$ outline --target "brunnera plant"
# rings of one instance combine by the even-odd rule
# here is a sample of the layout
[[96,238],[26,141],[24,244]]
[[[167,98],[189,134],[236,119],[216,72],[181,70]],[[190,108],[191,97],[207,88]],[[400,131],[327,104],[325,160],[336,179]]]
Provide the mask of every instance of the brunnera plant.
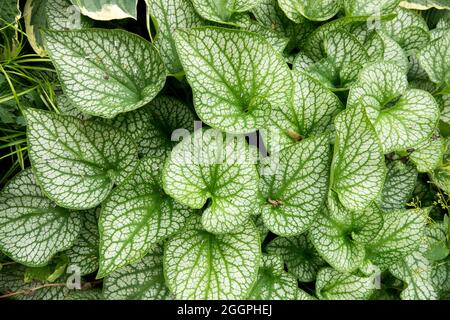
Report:
[[[17,167],[5,168],[18,174],[5,184],[0,193],[0,299],[281,299],[300,300],[333,299],[450,299],[450,136],[450,9],[445,1],[353,0],[332,1],[270,0],[203,1],[191,0],[147,0],[138,6],[138,1],[94,0],[4,0],[0,6],[0,26],[23,25],[30,45],[46,64],[45,73],[55,88],[45,101],[52,108],[44,108],[35,101],[23,107],[16,94],[17,111],[26,121],[26,139],[17,143],[26,144],[27,167],[17,173]],[[4,43],[14,42],[17,35],[10,31],[0,37]],[[2,85],[16,86],[6,72]],[[8,142],[0,150],[14,146]]]

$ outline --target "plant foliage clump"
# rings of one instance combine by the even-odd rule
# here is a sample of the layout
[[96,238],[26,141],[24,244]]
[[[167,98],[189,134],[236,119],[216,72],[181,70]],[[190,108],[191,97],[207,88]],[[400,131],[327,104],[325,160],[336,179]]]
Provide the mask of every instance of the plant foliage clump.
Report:
[[450,299],[450,7],[448,1],[350,0],[335,1],[267,0],[202,1],[198,0],[98,0],[2,0],[0,7],[0,164],[0,299],[262,299],[266,300],[365,299]]

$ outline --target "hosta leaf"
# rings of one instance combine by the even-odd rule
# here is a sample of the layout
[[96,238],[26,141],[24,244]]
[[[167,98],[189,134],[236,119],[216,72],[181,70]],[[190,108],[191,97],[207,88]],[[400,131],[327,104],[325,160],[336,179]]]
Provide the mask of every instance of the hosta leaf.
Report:
[[327,20],[334,16],[339,10],[341,6],[340,1],[328,0],[308,1],[310,0],[277,0],[281,8],[285,13],[288,18],[297,23],[301,23],[305,16],[308,20],[321,21]]
[[[143,156],[162,157],[166,157],[173,147],[183,135],[194,129],[195,114],[184,103],[177,99],[167,96],[157,96],[149,105],[131,112],[120,115],[109,122],[113,125],[120,128],[130,134],[138,145],[139,154]],[[180,129],[180,137],[176,136],[177,129]]]
[[267,245],[266,249],[269,254],[276,254],[281,256],[288,269],[288,272],[296,276],[299,281],[304,282],[310,282],[315,280],[317,272],[321,266],[325,265],[325,261],[320,257],[306,234],[302,234],[298,236],[286,238],[278,237],[273,240]]
[[99,238],[98,225],[96,213],[96,210],[90,210],[80,215],[81,215],[82,223],[80,234],[78,238],[72,247],[72,248],[65,252],[69,260],[69,265],[79,267],[80,273],[82,275],[86,275],[92,273],[98,269],[98,252]]
[[345,207],[351,210],[357,210],[364,209],[373,200],[378,196],[383,186],[385,171],[384,159],[379,141],[373,128],[362,107],[353,107],[339,114],[335,119],[336,135],[330,185],[332,190],[337,193],[340,201]]
[[373,277],[361,277],[350,274],[342,273],[330,268],[324,268],[319,271],[316,282],[316,292],[319,299],[324,300],[365,300],[369,298],[374,291]]
[[385,14],[391,13],[399,4],[400,0],[383,0],[375,2],[371,0],[344,0],[343,2],[345,10],[346,16],[366,16],[377,15],[379,16]]
[[45,266],[55,254],[72,246],[79,234],[81,226],[81,213],[73,212],[59,207],[45,197],[36,182],[31,170],[27,169],[10,181],[0,194],[0,250],[16,261],[28,266]]
[[388,212],[383,215],[384,219],[383,227],[379,233],[373,240],[367,248],[368,258],[381,268],[385,268],[390,266],[405,257],[418,248],[420,241],[424,235],[424,230],[429,209],[413,209],[409,210],[401,209]]
[[262,255],[262,265],[259,269],[258,278],[247,299],[264,300],[297,300],[298,287],[296,278],[292,275],[284,271],[283,259],[276,255]]
[[138,262],[116,271],[105,277],[103,285],[103,294],[106,299],[113,300],[151,300],[166,299],[170,298],[170,294],[165,282],[163,268],[163,249],[161,245],[155,245],[143,259]]
[[254,7],[261,1],[259,0],[195,0],[191,0],[197,12],[205,19],[221,23],[226,23],[232,21],[234,13],[239,13],[251,10]]
[[161,180],[162,162],[157,158],[146,158],[141,160],[134,173],[121,185],[115,189],[103,205],[99,221],[100,239],[100,269],[97,277],[100,278],[121,267],[138,260],[146,254],[153,246],[177,231],[183,226],[187,218],[193,214],[193,210],[177,203],[162,191]]
[[57,70],[64,92],[75,107],[86,113],[107,118],[112,118],[118,114],[139,108],[151,101],[164,86],[166,74],[164,65],[156,49],[144,39],[134,34],[122,30],[90,29],[71,31],[47,31],[44,37],[47,49]]
[[400,161],[395,161],[387,163],[387,172],[385,181],[378,205],[384,211],[389,211],[404,208],[407,202],[411,197],[414,190],[417,178],[417,172],[413,165],[404,163]]
[[445,151],[445,140],[438,133],[434,133],[430,138],[426,140],[416,148],[410,153],[409,158],[417,167],[417,171],[422,172],[431,172],[435,169],[440,166],[442,162],[442,158]]
[[105,199],[115,184],[120,184],[133,170],[137,161],[137,151],[135,145],[128,136],[109,126],[96,122],[87,122],[68,116],[64,116],[35,109],[27,109],[26,114],[28,128],[27,136],[30,149],[29,151],[36,179],[43,189],[44,193],[59,205],[67,208],[86,209],[95,207]]
[[41,56],[45,56],[46,52],[43,41],[41,31],[46,29],[53,30],[69,30],[86,28],[92,26],[92,21],[78,12],[69,0],[56,0],[52,1],[46,0],[27,0],[24,10],[24,17],[27,36],[29,42],[35,52]]
[[202,221],[204,228],[210,232],[223,233],[232,231],[244,223],[251,215],[256,213],[257,207],[258,172],[250,157],[253,150],[247,146],[243,136],[227,140],[222,133],[213,129],[208,130],[198,130],[186,138],[173,149],[166,163],[163,174],[163,184],[165,192],[180,203],[195,209],[202,209],[209,198],[208,208],[203,212]]
[[400,296],[404,300],[434,300],[438,298],[437,293],[433,285],[432,278],[432,266],[430,263],[421,252],[414,252],[389,267],[390,272],[396,277],[407,283]]
[[272,175],[265,175],[260,178],[260,203],[262,219],[269,230],[278,235],[291,236],[300,234],[308,229],[321,209],[326,197],[328,186],[328,173],[331,154],[327,136],[309,139],[280,151],[279,161]]
[[157,33],[155,43],[154,41],[155,46],[159,51],[168,71],[172,74],[175,75],[183,71],[183,69],[176,50],[173,35],[173,33],[176,29],[187,28],[203,25],[204,23],[203,19],[197,14],[190,0],[146,0],[148,8],[148,13],[156,23],[157,27]]
[[206,232],[203,228],[199,217],[196,217],[189,222],[184,230],[169,240],[165,247],[164,264],[167,285],[178,299],[241,299],[246,297],[257,277],[258,268],[260,263],[260,240],[258,232],[252,222],[248,221],[242,224],[239,230],[234,233],[222,235],[217,235]]
[[349,93],[348,105],[353,106],[360,103],[364,106],[382,144],[385,153],[414,147],[432,135],[439,117],[439,108],[434,98],[428,92],[416,89],[407,89],[408,84],[405,73],[396,65],[385,62],[370,65],[362,70],[356,85],[352,87]]
[[449,85],[450,83],[450,33],[447,32],[446,34],[439,38],[430,42],[419,54],[419,60],[420,64],[426,71],[430,79],[434,82],[438,84],[444,84]]
[[[326,131],[334,131],[333,121],[334,117],[343,109],[343,107],[337,96],[330,91],[318,81],[304,73],[299,71],[293,71],[293,78],[294,82],[293,89],[293,100],[289,104],[280,106],[280,108],[275,108],[272,112],[271,124],[279,131],[279,148],[293,144],[306,137],[315,136],[320,135]],[[278,146],[270,146],[272,152]]]
[[310,231],[310,239],[321,256],[334,268],[343,272],[350,272],[355,270],[361,266],[365,257],[365,244],[374,238],[383,225],[383,219],[377,209],[371,207],[363,211],[355,212],[347,212],[346,220],[342,219],[341,221],[331,216],[327,209],[320,215]]
[[289,68],[280,54],[275,51],[271,45],[257,34],[244,31],[209,27],[186,30],[178,30],[175,35],[175,40],[180,59],[186,72],[188,80],[193,90],[195,108],[199,117],[208,125],[232,133],[247,133],[265,127],[270,117],[270,109],[287,104],[290,98],[291,78]]
[[130,18],[137,19],[137,0],[71,0],[71,2],[79,7],[82,14],[87,16],[95,20],[100,20],[105,21],[117,19],[121,19]]

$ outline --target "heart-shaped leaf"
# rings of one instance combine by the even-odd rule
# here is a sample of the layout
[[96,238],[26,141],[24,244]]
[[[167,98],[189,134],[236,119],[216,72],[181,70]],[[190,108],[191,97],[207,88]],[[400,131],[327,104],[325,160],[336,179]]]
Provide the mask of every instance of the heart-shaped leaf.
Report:
[[324,300],[366,300],[373,294],[374,288],[373,277],[362,277],[350,274],[341,273],[331,268],[325,268],[320,270],[317,277],[316,286],[316,292],[319,299]]
[[329,210],[326,210],[320,215],[310,231],[310,239],[321,256],[335,269],[344,272],[351,272],[361,267],[366,256],[365,245],[369,242],[376,236],[383,225],[383,218],[378,210],[373,206],[365,210],[356,212],[347,211],[345,219],[338,220],[330,214]]
[[431,172],[442,164],[442,158],[446,149],[446,140],[441,137],[437,131],[429,138],[412,150],[409,156],[410,161],[415,164],[418,172]]
[[234,230],[244,223],[253,214],[257,212],[258,188],[258,173],[252,157],[255,153],[254,149],[248,146],[243,136],[237,136],[225,138],[222,133],[213,129],[207,130],[197,130],[181,142],[174,148],[166,162],[163,174],[163,184],[165,192],[180,203],[195,209],[201,209],[208,203],[207,209],[203,212],[202,221],[204,228],[210,232],[219,233],[226,233]]
[[288,18],[297,23],[301,23],[305,16],[308,20],[321,21],[327,20],[333,17],[340,10],[341,6],[340,1],[328,0],[320,0],[312,2],[308,0],[278,0],[279,5],[285,13]]
[[75,107],[86,113],[107,118],[112,118],[118,114],[136,109],[143,106],[152,100],[164,86],[166,75],[164,65],[156,49],[144,39],[132,33],[118,29],[114,30],[98,29],[86,29],[73,31],[47,31],[44,36],[46,47],[58,73],[64,92]]
[[432,41],[424,48],[422,50],[419,55],[419,60],[420,64],[426,71],[429,77],[434,83],[441,84],[448,86],[450,83],[450,33],[447,32],[446,34],[439,38]]
[[204,230],[199,217],[195,217],[187,223],[185,229],[170,239],[165,247],[164,266],[167,284],[177,299],[242,299],[247,297],[253,284],[256,280],[260,261],[260,237],[257,230],[251,221],[244,222],[235,233],[220,235],[215,235]]
[[320,210],[327,194],[328,184],[328,174],[331,155],[329,144],[326,136],[311,138],[280,151],[279,161],[272,175],[262,175],[260,182],[260,208],[263,221],[270,231],[278,235],[287,236],[297,235],[307,230],[312,224]]
[[433,285],[432,276],[432,267],[430,263],[421,252],[414,252],[389,267],[389,271],[396,277],[400,279],[406,283],[406,287],[402,292],[400,297],[404,300],[436,300],[438,297],[437,291]]
[[[269,147],[272,152],[278,149],[294,144],[307,137],[316,136],[320,135],[326,132],[334,132],[333,119],[343,108],[342,104],[336,95],[334,94],[318,81],[312,78],[308,75],[299,71],[293,71],[293,99],[289,104],[280,106],[272,111],[271,126],[271,130],[275,128],[278,132],[278,137],[277,145],[270,145]],[[269,134],[264,135],[264,130],[261,131],[269,144],[273,134],[272,130]]]
[[288,269],[288,272],[296,276],[299,281],[304,282],[310,282],[315,280],[319,268],[325,264],[325,262],[319,255],[305,233],[298,236],[286,238],[278,237],[273,240],[267,245],[266,250],[269,254],[275,254],[281,256]]
[[178,30],[175,34],[175,41],[180,59],[187,75],[187,79],[193,90],[195,108],[200,119],[210,126],[232,133],[248,133],[265,127],[270,117],[270,108],[287,105],[290,99],[292,84],[290,70],[281,55],[275,51],[269,43],[257,34],[245,31],[208,27],[185,30]]
[[354,106],[360,103],[364,106],[382,144],[385,153],[393,151],[403,150],[414,147],[432,135],[439,117],[439,108],[434,98],[428,92],[416,89],[408,89],[406,74],[396,65],[385,62],[373,64],[363,69],[356,84],[351,89],[349,93],[348,106]]
[[88,0],[71,0],[71,2],[79,7],[82,14],[88,16],[93,19],[96,20],[108,21],[109,20],[130,18],[137,19],[137,0],[94,0],[96,1]]
[[95,207],[105,199],[115,184],[120,184],[134,169],[138,160],[136,146],[128,136],[112,127],[96,122],[83,121],[69,116],[64,116],[36,109],[27,109],[26,116],[28,129],[27,136],[30,148],[30,156],[36,179],[43,189],[44,193],[59,205],[64,207],[78,209],[87,209]]
[[55,254],[71,247],[75,242],[80,233],[82,213],[73,212],[59,207],[50,200],[45,197],[36,182],[31,169],[27,169],[10,181],[0,194],[0,249],[14,260],[25,265],[35,267],[46,265]]
[[284,271],[284,267],[283,260],[278,255],[262,255],[262,263],[258,273],[258,278],[251,291],[248,299],[263,300],[296,300],[298,287],[296,278],[292,275]]
[[116,271],[105,277],[103,285],[103,294],[106,299],[111,300],[158,300],[170,298],[170,294],[168,289],[165,284],[163,268],[163,247],[160,245],[155,245],[144,258],[138,262]]
[[[156,38],[154,43],[162,58],[169,73],[176,75],[183,73],[183,69],[175,47],[175,42],[173,37],[173,33],[176,29],[189,28],[203,25],[204,21],[196,12],[190,0],[146,0],[148,8],[148,13],[155,22],[156,22],[157,30]],[[148,31],[151,35],[151,30]]]
[[195,114],[191,110],[191,109],[178,99],[167,96],[158,96],[145,107],[120,115],[109,121],[110,124],[123,130],[130,134],[138,146],[139,154],[144,157],[148,156],[165,158],[178,141],[194,129]]
[[334,153],[331,171],[330,185],[332,190],[337,194],[341,203],[347,208],[351,210],[359,210],[363,209],[378,196],[382,189],[385,175],[385,166],[381,146],[375,131],[362,107],[358,106],[346,110],[338,115],[335,119],[336,137],[336,141],[334,147]]
[[117,269],[142,258],[153,246],[174,233],[184,226],[185,221],[194,211],[187,207],[180,205],[163,192],[161,182],[162,162],[157,158],[146,158],[141,160],[134,173],[121,185],[113,190],[110,196],[103,205],[99,221],[100,239],[100,267],[97,277],[101,278]]
[[408,255],[418,248],[421,240],[424,235],[425,226],[429,209],[415,209],[407,210],[401,209],[389,212],[383,215],[384,219],[384,223],[382,228],[378,234],[373,239],[367,247],[368,258],[381,268],[387,268]]

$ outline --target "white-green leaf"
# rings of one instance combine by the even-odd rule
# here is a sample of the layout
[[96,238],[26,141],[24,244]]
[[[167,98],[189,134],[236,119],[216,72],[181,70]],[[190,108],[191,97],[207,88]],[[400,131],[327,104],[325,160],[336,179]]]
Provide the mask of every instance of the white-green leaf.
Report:
[[439,84],[443,84],[450,85],[450,33],[448,32],[439,38],[430,42],[419,54],[419,60],[420,64],[426,71],[430,79],[435,83]]
[[433,285],[432,276],[432,265],[421,252],[413,252],[389,267],[390,272],[396,277],[404,281],[406,286],[403,290],[400,295],[403,300],[434,300],[438,298],[438,295]]
[[193,214],[193,210],[176,202],[164,193],[161,184],[161,173],[163,163],[157,158],[146,158],[141,160],[134,173],[121,185],[113,190],[110,196],[103,205],[99,221],[100,239],[100,267],[97,277],[101,278],[117,269],[140,259],[157,243],[170,236],[184,226],[187,218]]
[[446,148],[445,143],[445,139],[440,136],[438,132],[435,132],[430,138],[426,140],[413,150],[409,156],[410,161],[415,164],[418,172],[431,172],[442,164],[442,158]]
[[407,202],[411,197],[414,190],[418,175],[415,167],[411,164],[405,164],[399,161],[388,162],[386,177],[383,189],[378,204],[383,211],[387,211],[404,208]]
[[251,10],[253,8],[258,5],[261,0],[191,0],[197,12],[204,18],[208,20],[220,23],[227,23],[233,20],[233,14],[240,13]]
[[[132,136],[138,146],[139,154],[142,156],[160,157],[165,158],[172,149],[175,144],[186,134],[194,130],[195,115],[187,105],[175,98],[167,96],[158,96],[145,107],[120,115],[109,121],[112,125],[125,131]],[[180,138],[175,134],[179,128]]]
[[190,0],[146,0],[148,8],[148,14],[151,16],[157,27],[157,31],[156,38],[154,42],[155,46],[159,51],[162,58],[169,73],[175,75],[182,72],[183,69],[176,50],[173,34],[176,29],[187,28],[204,25],[204,21],[196,12]]
[[318,269],[326,263],[319,255],[306,234],[299,235],[299,236],[286,238],[278,237],[273,240],[267,245],[266,249],[269,254],[276,254],[281,256],[288,269],[288,272],[296,276],[299,281],[304,282],[310,282],[315,280]]
[[375,15],[379,16],[385,14],[391,13],[399,4],[400,0],[383,0],[379,1],[367,0],[344,0],[343,2],[345,10],[346,16],[368,16]]
[[27,169],[10,181],[0,194],[0,250],[19,263],[29,266],[45,266],[55,254],[71,247],[80,233],[82,213],[73,212],[59,207],[50,200],[45,197],[36,182],[31,170]]
[[442,163],[433,171],[430,174],[432,181],[436,186],[443,190],[447,193],[450,193],[450,155],[450,138],[447,137],[445,140],[444,155],[443,153]]
[[247,297],[253,284],[256,280],[261,257],[260,248],[260,237],[257,230],[251,221],[244,222],[236,232],[223,235],[215,235],[204,230],[199,217],[195,217],[187,225],[186,229],[171,238],[166,245],[164,259],[164,268],[166,276],[166,283],[177,299],[213,299],[217,300],[240,299]]
[[111,300],[156,300],[169,299],[171,295],[165,283],[163,267],[163,247],[156,244],[142,260],[116,271],[105,277],[103,285],[103,294],[106,299]]
[[260,36],[251,32],[209,27],[178,30],[175,34],[175,41],[180,58],[193,92],[195,109],[201,120],[211,126],[232,133],[247,133],[265,127],[270,118],[270,109],[289,104],[292,84],[290,71],[282,56],[274,50],[272,46]]
[[248,146],[243,136],[236,136],[232,139],[227,138],[219,131],[210,129],[206,130],[197,130],[181,142],[174,148],[166,162],[163,174],[163,184],[165,192],[180,203],[195,209],[202,209],[210,198],[209,207],[203,212],[202,221],[205,230],[216,233],[224,233],[232,231],[239,227],[253,214],[257,213],[258,189],[258,173],[252,157],[256,150]]
[[375,264],[382,268],[386,268],[399,261],[411,253],[419,247],[421,239],[424,237],[424,231],[429,209],[413,209],[409,210],[402,209],[389,212],[384,214],[384,222],[383,227],[378,234],[371,242],[367,248],[368,258]]
[[164,86],[166,74],[164,65],[155,47],[144,39],[132,33],[118,29],[113,30],[99,29],[86,29],[73,31],[47,31],[44,35],[46,47],[55,66],[64,92],[75,107],[86,113],[107,118],[112,118],[118,114],[139,108],[151,101]]
[[365,248],[365,244],[375,237],[383,224],[383,219],[377,209],[371,208],[358,212],[353,212],[347,211],[345,221],[343,216],[341,221],[332,216],[329,210],[324,210],[312,227],[310,231],[310,238],[316,249],[323,258],[334,268],[343,272],[351,272],[356,270],[362,265],[366,255]]
[[341,273],[331,268],[324,268],[319,271],[316,282],[316,293],[320,300],[367,300],[374,293],[374,279],[371,277],[362,277],[346,273]]
[[382,190],[385,174],[385,168],[384,159],[381,146],[375,131],[362,107],[358,106],[346,110],[341,113],[335,118],[336,136],[336,141],[334,147],[334,153],[331,171],[331,180],[330,185],[332,190],[337,193],[340,201],[345,207],[351,210],[361,210],[368,206],[370,202],[374,200]]
[[260,182],[260,210],[265,225],[275,234],[285,236],[294,236],[306,231],[312,224],[325,201],[328,187],[328,176],[331,154],[327,136],[315,138],[310,138],[282,150],[279,155],[279,159],[272,175],[262,175]]
[[112,127],[96,122],[83,121],[69,116],[64,116],[36,109],[28,109],[26,112],[29,153],[36,179],[41,186],[45,194],[59,205],[64,207],[78,209],[87,209],[95,207],[105,199],[115,184],[120,184],[133,170],[137,163],[137,150],[135,144],[128,136]]
[[82,14],[87,16],[95,20],[107,21],[111,20],[120,19],[130,18],[137,19],[137,6],[138,0],[71,0],[71,2],[79,7]]
[[44,45],[41,31],[46,29],[53,30],[69,30],[87,28],[93,25],[92,21],[86,17],[81,15],[74,5],[68,0],[27,0],[24,10],[24,19],[27,37],[28,40],[34,51],[41,56],[47,55]]
[[379,62],[371,65],[363,69],[356,84],[351,89],[349,93],[348,106],[355,106],[360,103],[365,107],[368,116],[372,123],[383,146],[384,153],[414,147],[432,135],[439,118],[439,108],[434,98],[428,92],[416,89],[408,89],[406,74],[396,65],[385,62]]
[[297,23],[301,23],[305,16],[308,20],[321,21],[327,20],[333,17],[338,12],[341,7],[340,1],[332,0],[320,0],[316,1],[302,0],[278,0],[279,5],[285,13],[288,18]]
[[80,234],[73,246],[69,250],[65,252],[69,260],[69,266],[73,266],[78,267],[81,275],[91,274],[98,269],[98,258],[99,254],[98,250],[99,242],[99,237],[97,215],[98,209],[96,210],[90,210],[79,214],[82,220],[82,224]]
[[[319,82],[303,72],[297,71],[293,71],[293,99],[289,104],[280,106],[272,111],[271,124],[271,129],[275,127],[279,135],[278,145],[274,146],[270,145],[270,149],[273,153],[277,148],[282,149],[283,147],[297,143],[299,139],[320,135],[327,131],[334,132],[333,119],[343,108],[342,104],[337,96]],[[271,135],[266,139],[270,141]]]
[[404,0],[400,2],[400,6],[407,9],[416,10],[427,10],[433,8],[440,9],[438,10],[443,10],[445,9],[450,10],[450,6],[449,5],[448,0]]
[[259,5],[252,9],[252,11],[258,23],[266,28],[278,33],[289,40],[285,52],[291,52],[292,50],[301,48],[306,38],[313,29],[313,24],[306,20],[301,23],[296,23],[286,17],[286,16],[279,6],[277,0],[261,0]]
[[297,300],[298,288],[296,277],[284,271],[284,267],[283,260],[278,255],[262,255],[262,263],[258,273],[258,278],[251,291],[247,299],[254,300]]

